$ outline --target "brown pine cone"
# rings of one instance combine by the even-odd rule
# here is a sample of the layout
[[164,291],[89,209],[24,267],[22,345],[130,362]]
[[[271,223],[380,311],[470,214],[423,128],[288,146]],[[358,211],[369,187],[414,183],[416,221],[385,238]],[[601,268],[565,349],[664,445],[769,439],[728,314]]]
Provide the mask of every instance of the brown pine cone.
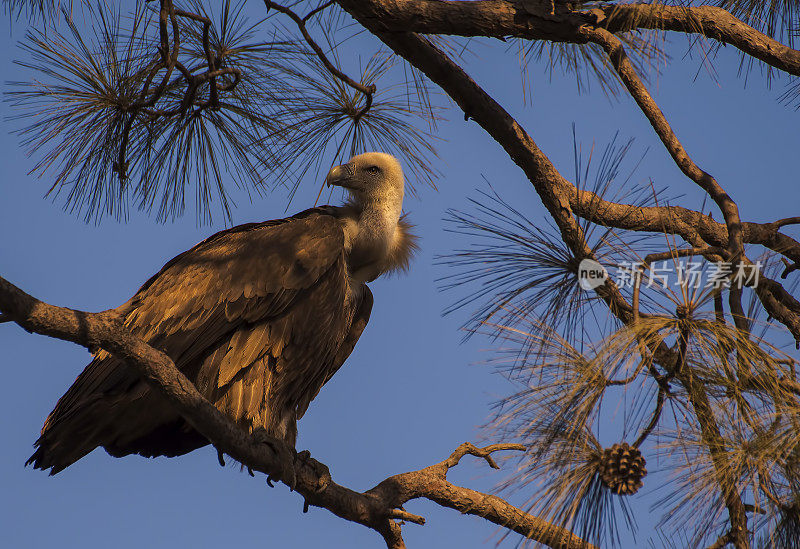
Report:
[[636,493],[643,485],[642,479],[647,473],[645,466],[646,462],[638,448],[632,447],[626,442],[614,444],[611,448],[604,449],[599,466],[599,473],[602,484],[619,495],[628,495]]

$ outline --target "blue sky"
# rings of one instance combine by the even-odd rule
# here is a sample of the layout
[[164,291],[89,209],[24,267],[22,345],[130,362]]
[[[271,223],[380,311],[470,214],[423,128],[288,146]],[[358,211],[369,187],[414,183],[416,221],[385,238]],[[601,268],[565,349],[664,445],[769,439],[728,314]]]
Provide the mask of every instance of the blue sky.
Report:
[[[375,303],[370,324],[350,359],[319,395],[299,425],[299,446],[330,466],[335,481],[357,490],[367,489],[391,474],[423,467],[445,458],[461,441],[479,440],[492,403],[512,388],[486,364],[493,343],[478,337],[462,344],[464,313],[441,317],[442,311],[457,295],[438,291],[436,279],[449,273],[433,259],[465,243],[444,230],[442,219],[447,207],[464,208],[488,178],[502,196],[535,219],[546,216],[539,199],[519,169],[473,121],[465,122],[460,111],[449,109],[439,129],[439,189],[421,188],[417,198],[407,198],[406,209],[417,226],[422,248],[409,274],[372,283]],[[268,547],[381,547],[380,538],[370,530],[342,521],[321,508],[302,515],[302,499],[282,486],[269,489],[261,478],[252,479],[233,465],[220,469],[214,452],[206,448],[177,459],[112,458],[99,449],[55,478],[23,466],[44,418],[88,361],[87,351],[72,344],[28,334],[14,325],[0,325],[0,359],[6,392],[0,403],[3,450],[0,455],[0,545],[7,547],[106,547],[112,539],[117,547],[212,547],[257,544]],[[222,227],[197,226],[193,214],[164,225],[134,212],[126,224],[109,219],[89,226],[42,197],[50,181],[26,175],[34,163],[22,153],[10,122],[4,120],[0,137],[3,174],[0,196],[0,275],[49,303],[91,311],[113,307],[124,301],[166,261]],[[676,36],[669,49],[674,61],[650,88],[690,155],[732,194],[746,220],[767,221],[798,214],[796,156],[798,151],[797,112],[776,102],[784,81],[767,88],[756,69],[746,85],[737,77],[738,59],[733,48],[723,48],[716,59],[717,82],[704,71],[698,58],[685,57],[686,41]],[[622,138],[635,137],[635,151],[649,150],[635,181],[651,178],[688,206],[698,207],[701,196],[675,166],[630,98],[609,102],[596,88],[580,96],[571,77],[548,76],[542,68],[531,66],[533,104],[523,104],[516,56],[498,41],[477,42],[467,61],[469,73],[515,116],[565,175],[572,178],[572,122],[585,146],[605,144],[618,130]],[[429,519],[425,526],[408,525],[403,529],[408,547],[486,547],[499,539],[496,526],[417,500],[405,508]],[[285,216],[286,196],[281,191],[252,203],[240,198],[234,224]],[[488,490],[505,476],[467,458],[448,478],[469,487]],[[2,72],[8,80],[21,74],[11,63],[25,26],[2,22]],[[320,174],[312,174],[290,208],[293,212],[312,206]],[[647,509],[659,496],[649,484],[632,500],[636,509]],[[655,522],[644,514],[639,526],[645,533]],[[0,115],[13,114],[8,104],[2,103]]]

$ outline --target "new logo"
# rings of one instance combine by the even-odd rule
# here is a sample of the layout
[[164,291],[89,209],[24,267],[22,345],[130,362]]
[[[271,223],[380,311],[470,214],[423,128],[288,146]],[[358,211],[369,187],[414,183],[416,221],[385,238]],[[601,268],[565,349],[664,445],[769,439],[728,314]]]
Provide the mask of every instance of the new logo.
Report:
[[608,271],[599,263],[591,259],[585,258],[579,263],[578,272],[578,279],[580,287],[585,290],[592,290],[604,284],[608,277]]

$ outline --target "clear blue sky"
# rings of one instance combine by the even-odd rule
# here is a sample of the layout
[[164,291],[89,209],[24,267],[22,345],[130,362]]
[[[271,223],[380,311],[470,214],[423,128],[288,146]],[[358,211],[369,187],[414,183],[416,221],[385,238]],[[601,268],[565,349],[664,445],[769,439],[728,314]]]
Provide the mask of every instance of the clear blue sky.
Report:
[[[463,244],[443,230],[442,218],[447,207],[463,207],[487,177],[504,197],[534,218],[546,215],[536,194],[510,159],[473,121],[465,122],[460,111],[449,110],[440,128],[439,191],[423,188],[405,204],[418,228],[422,247],[410,274],[372,283],[375,305],[369,326],[349,361],[325,387],[299,425],[299,446],[330,466],[335,481],[358,490],[368,489],[391,474],[423,467],[445,458],[461,441],[478,440],[492,403],[511,387],[486,364],[492,342],[476,338],[463,345],[458,329],[465,315],[440,316],[455,296],[438,291],[435,279],[449,273],[432,259]],[[262,478],[251,478],[232,465],[220,469],[214,452],[207,448],[177,459],[111,458],[100,449],[55,477],[23,467],[46,415],[88,361],[87,351],[72,344],[28,334],[13,324],[0,325],[0,363],[4,378],[0,412],[3,446],[0,462],[0,547],[107,547],[179,547],[210,548],[255,545],[267,547],[381,547],[381,540],[373,531],[342,521],[321,508],[302,515],[302,498],[282,486],[270,490]],[[41,197],[51,183],[26,175],[33,163],[20,150],[10,122],[4,121],[0,139],[3,173],[0,196],[0,275],[49,303],[91,311],[114,307],[127,299],[164,262],[222,227],[198,227],[192,214],[166,226],[134,213],[126,224],[107,219],[100,226],[88,225]],[[798,113],[776,102],[784,81],[768,89],[755,70],[746,88],[736,74],[739,61],[731,47],[722,49],[716,60],[718,83],[701,70],[699,58],[684,58],[686,40],[676,36],[669,50],[675,60],[651,89],[692,157],[734,196],[747,220],[766,221],[798,214]],[[513,113],[566,176],[572,177],[572,121],[585,145],[606,143],[617,130],[623,138],[635,137],[637,152],[650,148],[636,180],[650,178],[696,208],[698,193],[674,166],[630,98],[611,103],[596,89],[579,96],[571,77],[552,77],[533,65],[533,104],[523,105],[516,55],[495,40],[476,43],[474,56],[467,56],[469,73]],[[426,526],[407,525],[403,528],[408,547],[487,547],[499,539],[494,525],[418,500],[406,508],[429,519]],[[285,216],[286,196],[280,192],[251,204],[242,198],[234,215],[236,224]],[[488,490],[504,476],[468,458],[449,478],[466,486]],[[0,33],[3,77],[13,80],[20,74],[11,62],[25,25],[3,22]],[[314,204],[314,174],[290,208],[294,212]],[[657,499],[648,484],[633,500],[636,509],[645,509]],[[645,533],[654,522],[646,518],[639,523]],[[1,104],[0,115],[12,114],[7,104]]]

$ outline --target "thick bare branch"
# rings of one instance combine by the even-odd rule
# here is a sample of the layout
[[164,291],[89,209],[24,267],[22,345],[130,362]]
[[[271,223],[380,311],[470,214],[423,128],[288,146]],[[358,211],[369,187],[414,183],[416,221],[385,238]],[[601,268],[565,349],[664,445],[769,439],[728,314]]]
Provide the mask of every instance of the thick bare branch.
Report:
[[657,29],[702,35],[720,42],[734,46],[741,51],[774,67],[794,75],[800,75],[800,51],[792,49],[754,29],[721,8],[713,6],[672,6],[648,4],[614,4],[601,7],[607,18],[603,23],[604,27],[614,33],[636,28],[645,29]]
[[[378,31],[471,36],[485,36],[501,38],[511,36],[534,40],[544,40],[580,43],[585,41],[577,31],[584,26],[590,28],[605,27],[613,33],[642,28],[658,29],[703,35],[734,47],[779,69],[794,75],[800,75],[800,51],[794,50],[748,26],[723,9],[709,6],[682,7],[656,6],[649,4],[608,5],[588,11],[569,11],[557,2],[541,1],[539,10],[532,2],[526,2],[523,10],[522,3],[502,0],[485,0],[470,2],[435,0],[382,0],[367,2],[358,10],[361,23]],[[358,0],[339,0],[339,4],[349,10]]]
[[[258,471],[281,480],[303,496],[305,504],[325,508],[342,518],[369,527],[381,535],[390,549],[405,549],[398,520],[424,524],[423,518],[400,509],[409,499],[426,498],[453,509],[483,517],[543,543],[556,547],[585,548],[592,547],[568,531],[521,511],[498,497],[451,485],[445,478],[447,470],[456,465],[463,455],[470,454],[482,457],[496,467],[490,454],[499,450],[521,449],[520,445],[500,444],[481,449],[467,443],[461,445],[447,460],[424,469],[391,477],[366,493],[359,493],[337,484],[321,471],[328,468],[310,458],[296,461],[293,469],[284,467],[295,453],[280,440],[249,436],[201,395],[189,379],[178,370],[170,358],[133,335],[113,311],[91,313],[50,305],[33,298],[0,276],[0,316],[12,320],[28,331],[76,343],[94,350],[103,349],[122,359],[132,367],[198,431],[214,445],[220,454],[226,453],[253,471]],[[418,488],[410,491],[387,490],[381,486],[409,486]]]
[[457,465],[465,455],[472,455],[486,460],[492,467],[498,468],[491,456],[494,452],[509,450],[525,450],[524,446],[517,444],[497,444],[479,448],[470,443],[463,443],[447,459],[418,471],[405,473],[388,478],[366,493],[374,495],[394,506],[399,506],[412,499],[425,498],[462,513],[478,516],[523,535],[528,539],[559,549],[594,549],[595,547],[563,528],[555,526],[544,520],[524,512],[498,497],[455,485],[448,481],[446,477],[448,471]]
[[[575,188],[567,188],[570,205],[576,214],[596,224],[627,230],[679,235],[687,242],[696,246],[701,245],[700,241],[710,246],[728,247],[728,232],[725,224],[717,222],[709,215],[679,206],[637,206],[609,201],[589,191]],[[742,222],[742,236],[744,243],[761,245],[785,256],[795,263],[800,262],[800,242],[786,235],[779,233],[775,223]]]

